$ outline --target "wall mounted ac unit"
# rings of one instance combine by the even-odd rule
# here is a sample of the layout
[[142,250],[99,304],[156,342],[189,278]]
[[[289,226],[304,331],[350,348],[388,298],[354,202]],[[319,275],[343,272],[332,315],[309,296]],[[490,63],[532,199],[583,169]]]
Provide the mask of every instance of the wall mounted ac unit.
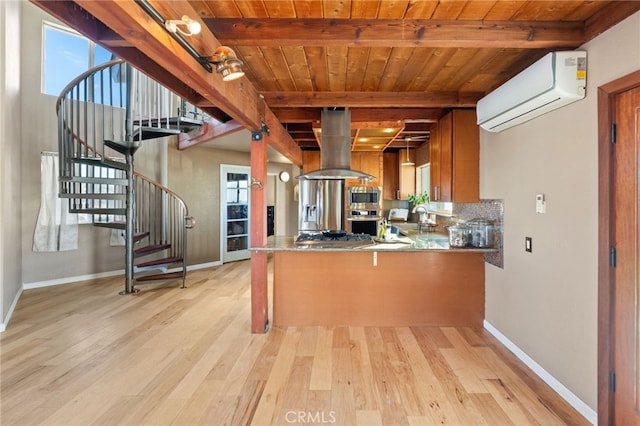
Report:
[[552,110],[584,98],[586,89],[586,51],[568,51],[566,52],[551,52],[498,88],[478,101],[477,106],[477,124],[489,131],[498,132],[529,120]]

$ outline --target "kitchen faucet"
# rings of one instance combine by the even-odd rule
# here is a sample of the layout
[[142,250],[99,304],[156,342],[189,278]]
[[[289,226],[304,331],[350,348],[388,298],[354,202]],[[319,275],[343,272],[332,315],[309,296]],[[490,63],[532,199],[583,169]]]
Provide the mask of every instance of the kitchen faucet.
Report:
[[412,214],[419,213],[417,221],[418,228],[419,232],[422,232],[422,226],[427,226],[427,229],[430,225],[434,225],[429,222],[428,215],[428,210],[426,206],[421,204],[415,206],[412,210]]

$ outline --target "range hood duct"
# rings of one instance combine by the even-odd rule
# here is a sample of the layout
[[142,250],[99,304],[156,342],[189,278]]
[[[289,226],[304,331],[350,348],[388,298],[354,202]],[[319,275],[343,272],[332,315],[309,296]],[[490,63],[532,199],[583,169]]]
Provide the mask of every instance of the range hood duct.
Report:
[[360,179],[370,181],[375,179],[376,177],[363,172],[351,169],[351,112],[348,110],[329,110],[325,108],[321,114],[321,164],[319,170],[313,171],[298,177],[300,179]]

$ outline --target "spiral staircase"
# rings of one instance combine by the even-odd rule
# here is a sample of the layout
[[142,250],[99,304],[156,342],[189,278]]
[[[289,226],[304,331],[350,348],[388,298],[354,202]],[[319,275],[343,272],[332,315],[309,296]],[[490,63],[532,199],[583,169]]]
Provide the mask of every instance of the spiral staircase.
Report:
[[187,271],[187,230],[196,225],[184,201],[168,188],[134,171],[134,155],[143,143],[152,143],[156,139],[189,131],[202,125],[205,118],[199,110],[121,60],[116,59],[91,69],[79,76],[66,86],[57,101],[59,166],[59,196],[68,199],[70,212],[86,215],[95,226],[110,228],[124,239],[125,253],[125,287],[121,294],[135,293],[139,290],[135,285],[168,280],[179,280],[184,288]]

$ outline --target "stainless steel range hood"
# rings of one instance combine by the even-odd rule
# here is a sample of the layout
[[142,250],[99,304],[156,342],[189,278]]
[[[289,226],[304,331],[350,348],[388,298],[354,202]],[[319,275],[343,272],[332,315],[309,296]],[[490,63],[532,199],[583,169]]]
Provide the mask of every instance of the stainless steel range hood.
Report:
[[351,169],[351,112],[348,110],[329,110],[325,108],[322,112],[321,117],[321,168],[298,177],[300,179],[353,179],[374,180],[376,177],[363,172]]

